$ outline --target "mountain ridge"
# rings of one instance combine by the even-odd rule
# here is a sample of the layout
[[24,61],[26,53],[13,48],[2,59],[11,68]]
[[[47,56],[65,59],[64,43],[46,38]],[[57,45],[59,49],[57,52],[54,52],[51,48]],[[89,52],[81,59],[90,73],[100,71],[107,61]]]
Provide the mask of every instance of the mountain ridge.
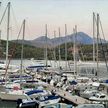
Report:
[[[83,32],[78,32],[76,36],[76,34],[71,34],[64,37],[59,37],[53,38],[51,39],[47,37],[47,46],[50,47],[54,47],[65,43],[65,42],[69,43],[67,42],[74,42],[74,39],[77,43],[86,44],[93,44],[93,38],[87,34]],[[24,44],[30,45],[33,46],[42,48],[45,47],[46,43],[46,37],[45,36],[41,36],[33,40],[24,40]],[[102,42],[104,43],[108,42],[102,39]],[[18,43],[22,43],[22,40],[19,40]],[[17,41],[15,40],[11,40],[15,42]],[[95,41],[96,43],[96,39],[95,37]]]

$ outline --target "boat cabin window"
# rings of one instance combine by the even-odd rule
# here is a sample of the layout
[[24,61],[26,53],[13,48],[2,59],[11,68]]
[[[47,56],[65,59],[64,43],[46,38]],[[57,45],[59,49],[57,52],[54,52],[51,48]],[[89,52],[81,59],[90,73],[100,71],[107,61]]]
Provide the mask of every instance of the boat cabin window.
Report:
[[105,98],[105,95],[101,95],[103,96],[100,96],[100,98]]

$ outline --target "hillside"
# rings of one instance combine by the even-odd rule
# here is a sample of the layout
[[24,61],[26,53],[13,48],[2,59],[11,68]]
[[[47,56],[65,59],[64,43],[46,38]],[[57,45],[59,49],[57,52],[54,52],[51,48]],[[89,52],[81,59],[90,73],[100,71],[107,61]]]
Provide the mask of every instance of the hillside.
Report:
[[[44,48],[40,48],[28,45],[24,45],[24,59],[34,58],[38,60],[39,58],[39,60],[44,59],[44,54],[45,50]],[[93,49],[92,45],[85,44],[87,45],[81,44],[77,44],[78,53],[77,55],[78,59],[85,60],[93,60]],[[16,59],[20,59],[21,57],[21,44],[20,44],[13,42],[10,41],[9,44],[9,55],[11,55],[13,50],[14,50],[14,54],[13,54],[12,58]],[[108,59],[107,55],[108,55],[107,53],[108,45],[105,44],[103,45],[100,44],[99,47],[99,60],[104,60],[105,54]],[[1,42],[0,55],[1,59],[3,58],[5,59],[6,42],[7,41],[2,40]],[[73,60],[73,43],[68,43],[67,46],[68,52],[67,50],[68,54],[68,60]],[[63,44],[60,46],[61,58],[63,61],[65,58],[65,44]],[[48,49],[48,59],[54,60],[54,51],[53,53],[54,49],[53,48],[51,49],[52,48]],[[58,60],[59,55],[59,51],[58,46],[55,48],[56,52],[56,59]],[[105,53],[101,52],[104,50]],[[105,49],[102,49],[103,48]]]

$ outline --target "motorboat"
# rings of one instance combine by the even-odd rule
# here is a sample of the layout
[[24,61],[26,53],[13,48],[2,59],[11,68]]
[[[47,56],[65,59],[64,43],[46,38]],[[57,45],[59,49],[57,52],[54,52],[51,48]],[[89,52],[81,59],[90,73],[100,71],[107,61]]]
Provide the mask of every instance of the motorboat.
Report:
[[95,94],[99,92],[96,90],[88,89],[87,88],[84,92],[80,93],[81,97],[89,99],[90,97],[95,95]]
[[48,92],[46,90],[42,90],[37,89],[33,90],[32,90],[25,93],[26,94],[31,98],[35,98],[41,95],[42,96],[48,95]]
[[32,108],[30,107],[35,108],[36,108],[36,102],[32,100],[22,99],[18,99],[17,102],[17,107],[20,108]]
[[106,94],[99,92],[101,93],[97,93],[93,96],[89,98],[90,100],[95,101],[100,101],[104,102],[108,101],[108,96]]
[[37,98],[36,97],[36,102],[40,104],[38,105],[41,107],[48,105],[55,104],[59,102],[60,101],[60,97],[55,95],[50,95],[46,96],[41,96]]
[[44,108],[73,108],[73,105],[69,104],[61,103],[55,103],[57,104],[53,104],[44,106]]
[[[13,73],[17,73],[19,71],[19,67],[15,65],[9,65],[8,70],[7,68],[7,72],[10,74]],[[6,64],[1,64],[0,62],[0,75],[4,75],[6,71]]]
[[[30,99],[28,95],[23,92],[25,91],[21,90],[9,90],[7,91],[6,91],[2,92],[4,91],[0,92],[0,99],[2,100],[13,101],[17,101],[19,99]],[[16,89],[17,89],[17,88],[16,87]]]

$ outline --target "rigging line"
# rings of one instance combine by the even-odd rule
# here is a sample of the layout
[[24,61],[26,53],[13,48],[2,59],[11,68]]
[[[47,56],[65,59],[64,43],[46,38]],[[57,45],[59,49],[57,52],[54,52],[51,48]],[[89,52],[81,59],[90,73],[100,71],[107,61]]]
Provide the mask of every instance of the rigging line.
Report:
[[0,21],[0,26],[2,22],[6,12],[8,7],[8,5],[7,5],[5,10]]
[[[103,28],[102,25],[101,20],[99,21],[102,33],[104,40],[106,41]],[[107,51],[107,45],[105,45],[106,49]]]
[[17,44],[16,44],[18,41],[18,39],[20,35],[23,25],[24,24],[22,24],[19,32],[17,37],[17,41],[12,49],[12,51],[11,55],[9,59],[9,61],[7,65],[5,75],[4,73],[4,78],[2,79],[5,79],[7,72],[7,71],[9,67],[10,62],[15,53],[16,47]]
[[[108,72],[108,64],[107,63],[106,55],[105,56],[104,47],[102,43],[102,39],[100,38],[100,42],[102,47],[102,53],[103,53],[103,56],[105,60],[105,64],[106,64],[107,72]],[[100,36],[99,36],[100,37]]]
[[[102,49],[104,54],[106,64],[107,70],[108,73],[108,66],[106,56],[104,48],[105,45],[106,50],[107,50],[107,47],[105,43],[104,45],[103,47],[103,43],[102,45]],[[101,28],[102,34],[105,41],[105,36],[103,30],[102,24],[100,20],[99,20]],[[102,44],[102,39],[100,37],[101,41],[101,42]]]
[[[103,37],[105,41],[106,41],[103,29],[101,21],[99,21],[100,23],[100,25]],[[108,49],[107,45],[105,45],[106,51]]]
[[98,22],[100,22],[100,26],[102,31],[102,33],[104,40],[106,40],[105,37],[102,25],[101,20]]
[[15,21],[15,23],[18,30],[19,26],[18,28],[18,22],[17,22],[15,13],[13,8],[12,5],[10,5],[12,14]]
[[[108,73],[108,66],[106,57],[105,53],[103,49],[104,48],[102,43],[102,39],[101,38],[98,40],[100,40],[102,48],[103,57],[104,57],[107,70]],[[94,18],[95,20],[95,24],[96,22],[96,18]],[[101,29],[104,34],[103,30],[103,28]],[[102,28],[102,23],[101,26]],[[100,37],[100,35],[98,36]],[[100,23],[100,20],[99,21]],[[105,38],[105,37],[104,36],[104,38]]]

